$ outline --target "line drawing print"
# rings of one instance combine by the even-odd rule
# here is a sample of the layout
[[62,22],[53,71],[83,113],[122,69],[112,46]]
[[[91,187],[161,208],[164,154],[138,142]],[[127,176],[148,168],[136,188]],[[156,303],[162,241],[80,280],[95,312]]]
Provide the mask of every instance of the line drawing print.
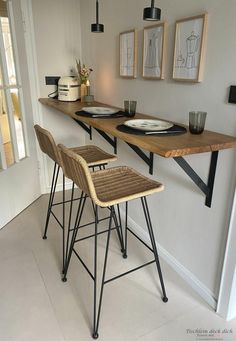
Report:
[[200,36],[194,33],[196,32],[192,31],[190,36],[186,39],[187,50],[187,54],[185,67],[188,69],[196,68],[197,67],[195,57],[196,53],[198,50],[199,46],[199,42]]
[[183,56],[183,52],[182,52],[179,47],[179,52],[176,59],[176,67],[178,68],[182,68],[193,69],[197,67],[196,60],[196,52],[197,54],[199,48],[199,44],[200,36],[194,33],[196,32],[192,31],[190,35],[186,38],[186,55],[185,59]]
[[177,68],[181,68],[185,67],[185,58],[183,58],[183,56],[180,50],[176,60],[176,66]]
[[157,79],[163,78],[163,54],[164,46],[163,48],[165,24],[163,22],[162,24],[154,25],[153,26],[144,28],[144,32],[143,53],[143,77],[159,78]]
[[206,46],[206,42],[207,20],[208,16],[207,13],[203,13],[203,14],[196,16],[186,18],[176,21],[175,34],[174,56],[173,61],[173,79],[175,80],[184,81],[201,82],[203,78],[203,65]]
[[145,61],[145,68],[154,69],[158,67],[160,67],[159,58],[159,44],[160,32],[157,31],[152,33],[151,37],[149,37],[148,42],[147,51]]
[[120,61],[121,59],[120,67],[120,71],[121,75],[126,76],[133,76],[134,74],[134,33],[132,32],[129,32],[122,34],[120,40],[121,38]]

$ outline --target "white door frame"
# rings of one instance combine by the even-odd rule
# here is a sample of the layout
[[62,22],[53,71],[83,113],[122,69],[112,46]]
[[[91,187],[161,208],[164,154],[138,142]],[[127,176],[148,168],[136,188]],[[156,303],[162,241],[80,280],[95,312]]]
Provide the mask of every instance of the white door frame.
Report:
[[225,252],[223,267],[222,271],[220,288],[218,300],[217,308],[216,312],[220,315],[226,320],[230,320],[236,317],[236,190],[235,188],[234,198],[233,202],[229,227]]
[[[21,7],[23,19],[24,27],[25,40],[27,59],[27,63],[29,72],[30,92],[32,103],[36,104],[32,106],[33,112],[33,119],[34,123],[42,124],[42,115],[41,108],[39,104],[38,99],[40,95],[39,85],[38,66],[36,49],[33,16],[32,4],[32,0],[21,0]],[[38,143],[36,143],[37,147],[37,155],[39,166],[40,184],[42,193],[46,193],[47,186],[46,184],[46,180],[48,176],[46,160],[45,159],[39,148]]]

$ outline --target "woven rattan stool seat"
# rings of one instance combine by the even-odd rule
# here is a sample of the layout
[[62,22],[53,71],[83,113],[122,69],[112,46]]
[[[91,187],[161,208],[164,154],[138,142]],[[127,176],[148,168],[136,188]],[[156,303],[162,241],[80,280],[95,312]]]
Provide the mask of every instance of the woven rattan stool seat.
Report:
[[122,166],[94,172],[90,174],[86,161],[79,155],[62,145],[59,145],[64,171],[71,180],[84,192],[93,200],[96,205],[103,207],[111,206],[158,192],[162,191],[164,187],[162,184],[145,177],[134,170],[126,166]]
[[87,162],[88,166],[94,166],[118,160],[116,156],[108,153],[97,147],[93,145],[87,145],[83,146],[74,148],[69,148],[69,149],[83,157],[86,162]]
[[[94,166],[107,163],[112,161],[116,161],[117,157],[111,154],[109,154],[97,147],[92,145],[88,145],[79,147],[72,148],[68,148],[77,154],[81,155],[85,160],[89,166]],[[51,133],[47,130],[37,125],[34,126],[37,135],[41,150],[45,153],[59,165],[61,166],[61,162],[60,153],[58,152],[56,144]]]
[[123,202],[149,195],[163,190],[164,186],[157,182],[149,179],[140,174],[133,169],[125,166],[121,167],[116,167],[108,169],[101,171],[97,171],[91,174],[95,189],[97,197],[99,201],[101,206],[111,206]]

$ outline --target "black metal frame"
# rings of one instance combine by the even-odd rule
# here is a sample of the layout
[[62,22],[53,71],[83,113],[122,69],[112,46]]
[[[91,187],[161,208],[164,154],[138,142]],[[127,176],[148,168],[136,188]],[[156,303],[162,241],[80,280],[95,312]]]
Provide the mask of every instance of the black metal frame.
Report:
[[44,230],[43,239],[47,239],[47,233],[50,217],[51,211],[53,204],[55,192],[56,187],[58,178],[59,171],[60,169],[60,167],[55,161],[54,166],[52,179],[51,186],[49,200],[48,205],[46,219],[45,226]]
[[[93,293],[94,297],[93,308],[93,329],[92,336],[95,340],[99,337],[98,333],[104,288],[105,284],[120,278],[131,273],[151,264],[156,262],[156,265],[160,281],[163,296],[162,299],[164,303],[168,301],[166,294],[164,282],[162,273],[152,225],[146,197],[142,197],[141,201],[149,235],[151,244],[151,248],[147,244],[128,228],[128,202],[126,202],[125,213],[125,234],[124,236],[125,240],[123,240],[123,236],[119,205],[117,205],[118,219],[114,206],[109,207],[110,212],[109,221],[109,226],[107,230],[98,233],[98,225],[99,221],[98,212],[98,206],[94,204],[94,214],[95,218],[94,227],[94,234],[88,236],[77,240],[77,234],[80,228],[81,228],[80,223],[84,208],[84,206],[87,196],[84,194],[84,199],[79,204],[73,230],[73,234],[70,245],[64,273],[62,281],[67,281],[67,274],[73,251],[80,262],[94,282],[94,286]],[[106,279],[106,272],[110,239],[111,230],[116,230],[120,236],[121,253],[123,254],[123,258],[127,258],[127,231],[131,232],[134,236],[154,254],[154,259],[130,270],[108,279]],[[93,273],[87,266],[79,254],[74,248],[75,243],[94,236],[94,264]],[[107,232],[107,237],[102,275],[102,279],[99,296],[98,298],[97,263],[98,254],[97,249],[97,239],[98,235]],[[112,221],[114,221],[115,227],[112,227]],[[70,204],[74,204],[72,200]],[[87,226],[88,224],[83,225]]]
[[92,139],[92,127],[90,125],[86,125],[86,124],[82,122],[77,120],[78,119],[74,119],[74,120],[77,124],[81,126],[81,128],[83,128],[89,135],[91,141]]
[[[111,145],[114,149],[114,153],[117,154],[117,139],[115,136],[113,140],[109,135],[102,131],[97,128],[93,128]],[[82,127],[89,135],[90,136],[90,140],[92,140],[92,128],[89,124],[89,126],[82,122],[75,119],[74,119],[76,123]]]
[[152,152],[149,153],[149,157],[138,147],[134,145],[127,142],[126,142],[129,147],[146,163],[149,167],[149,174],[153,175],[153,166],[154,156]]
[[117,154],[117,139],[115,136],[113,140],[109,135],[102,131],[96,128],[93,128],[110,144],[114,149],[114,153]]
[[205,195],[206,197],[205,201],[205,205],[210,208],[211,207],[213,191],[214,187],[214,183],[216,171],[218,156],[218,151],[214,151],[211,155],[210,165],[209,170],[208,180],[207,184],[202,180],[183,157],[174,157],[174,159],[184,171],[192,180]]
[[[78,200],[81,202],[83,196],[83,192],[79,198],[74,198],[74,183],[72,183],[72,191],[70,200],[65,200],[65,176],[63,173],[63,184],[62,197],[62,201],[54,203],[54,199],[55,193],[59,172],[61,167],[55,161],[53,172],[50,193],[46,217],[45,228],[44,226],[43,240],[47,239],[47,233],[51,214],[57,222],[60,227],[61,227],[63,236],[62,241],[63,258],[62,273],[63,274],[65,270],[65,265],[68,253],[70,232],[72,231],[70,228],[71,222],[71,218],[73,206],[73,202]],[[65,203],[70,203],[70,209],[68,227],[67,235],[66,237],[65,224]],[[52,209],[53,207],[58,205],[62,205],[62,222],[57,218]],[[97,167],[101,170],[102,168],[105,169],[106,162],[101,164],[89,167],[93,170]]]

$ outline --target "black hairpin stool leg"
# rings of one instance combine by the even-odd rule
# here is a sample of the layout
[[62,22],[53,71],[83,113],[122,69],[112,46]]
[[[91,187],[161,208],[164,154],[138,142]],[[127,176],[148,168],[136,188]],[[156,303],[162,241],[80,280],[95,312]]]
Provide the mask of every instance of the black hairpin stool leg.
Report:
[[129,257],[127,255],[127,242],[128,244],[127,235],[128,219],[128,202],[126,202],[125,205],[126,205],[125,212],[125,232],[124,230],[125,234],[125,242],[124,249],[123,258],[127,259],[125,258]]
[[99,206],[95,205],[95,227],[94,246],[94,297],[93,316],[93,338],[96,339],[98,338],[98,333],[96,332],[97,312],[97,237],[98,219],[98,207]]
[[60,170],[60,166],[55,162],[54,167],[52,179],[51,186],[50,194],[49,199],[47,212],[46,219],[45,227],[43,237],[43,239],[47,239],[47,233],[50,216],[51,212],[51,208],[53,203],[55,192],[56,187],[58,178],[59,170]]
[[[81,196],[81,200],[79,200],[79,203],[76,217],[73,231],[71,239],[70,246],[68,253],[68,257],[67,257],[63,273],[63,276],[62,281],[65,282],[67,281],[67,274],[71,258],[73,250],[77,235],[79,227],[83,212],[87,196],[86,194],[82,192]],[[71,206],[73,203],[73,201],[71,201]]]
[[66,233],[65,228],[65,176],[63,172],[63,185],[62,202],[63,207],[62,212],[62,227],[63,239],[62,243],[63,251],[63,260],[62,273],[63,273],[65,266],[65,231]]
[[65,266],[65,265],[67,261],[69,249],[70,236],[71,232],[71,220],[73,208],[74,193],[74,189],[75,185],[73,181],[72,186],[71,193],[70,208],[69,212],[68,227],[65,246],[65,260],[64,262],[62,274],[64,274]]
[[149,211],[147,203],[146,197],[142,197],[141,200],[145,217],[146,222],[150,238],[153,251],[157,268],[162,289],[163,295],[162,299],[164,303],[168,302],[168,297],[167,299],[162,273],[160,264],[154,235],[152,225]]
[[[92,337],[96,340],[99,336],[98,332],[100,317],[102,303],[104,287],[105,283],[105,279],[107,263],[109,246],[111,230],[112,222],[112,217],[114,220],[115,211],[114,213],[114,208],[112,205],[110,213],[109,226],[107,238],[106,248],[104,262],[103,270],[101,287],[99,301],[98,308],[98,312],[97,309],[97,225],[98,221],[97,219],[97,215],[95,215],[95,237],[94,258],[94,313],[93,328],[93,332]],[[96,208],[97,210],[97,205]]]
[[[113,219],[116,227],[116,229],[117,233],[121,248],[121,252],[124,253],[125,249],[124,248],[124,241],[123,236],[122,225],[120,215],[119,205],[117,205],[117,213],[116,213],[114,209]],[[117,214],[118,212],[119,221],[118,222]]]

